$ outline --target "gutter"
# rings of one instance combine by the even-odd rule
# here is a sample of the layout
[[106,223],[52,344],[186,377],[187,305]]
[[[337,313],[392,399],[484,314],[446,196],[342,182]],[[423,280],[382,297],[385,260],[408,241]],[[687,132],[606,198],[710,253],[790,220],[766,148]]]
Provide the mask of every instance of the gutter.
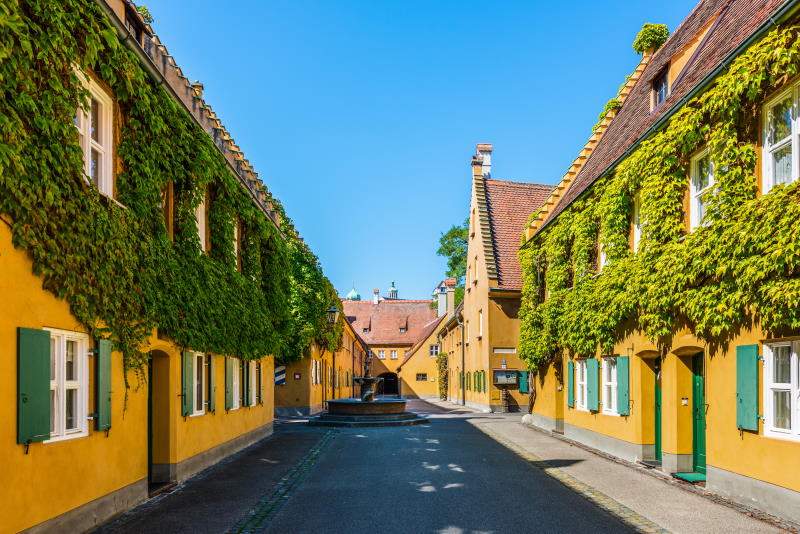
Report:
[[[800,0],[788,0],[773,14],[768,17],[757,30],[735,48],[713,71],[708,74],[692,89],[651,125],[645,133],[621,155],[612,162],[593,182],[597,182],[611,171],[632,153],[638,147],[658,130],[680,109],[690,100],[712,83],[715,78],[739,55],[772,27],[778,25],[792,15],[800,6]],[[543,232],[557,216],[548,221],[539,229],[534,237],[529,240],[519,248],[524,248],[533,241],[535,237]],[[570,204],[574,203],[583,197],[592,188],[589,187],[575,198]]]
[[[122,43],[137,56],[141,65],[154,83],[156,87],[164,87],[168,94],[183,107],[186,112],[200,129],[207,134],[206,130],[167,81],[163,74],[144,51],[138,42],[134,40],[122,21],[118,17],[105,0],[94,0],[95,4],[103,11],[117,31],[118,37]],[[286,237],[270,213],[261,203],[257,196],[224,155],[223,159],[231,172],[250,195],[256,205],[260,208],[275,227],[282,237]]]

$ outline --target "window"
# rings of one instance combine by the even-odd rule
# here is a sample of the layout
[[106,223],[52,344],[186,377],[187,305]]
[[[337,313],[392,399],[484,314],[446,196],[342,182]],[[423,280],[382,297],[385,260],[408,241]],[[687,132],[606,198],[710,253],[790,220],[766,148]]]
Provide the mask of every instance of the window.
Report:
[[481,339],[483,334],[483,319],[482,310],[479,310],[478,315],[478,339]]
[[366,334],[369,333],[369,328],[363,328],[362,331],[362,333]]
[[166,230],[171,240],[174,235],[174,219],[173,215],[174,203],[174,197],[173,199],[174,190],[172,182],[168,182],[163,189],[161,195],[162,211]]
[[664,69],[653,81],[653,104],[652,109],[654,110],[660,106],[666,99],[669,93],[668,90],[668,70]]
[[608,260],[605,250],[598,236],[598,263],[597,272],[602,272],[603,268],[607,266]]
[[74,123],[79,133],[79,142],[84,154],[84,171],[86,175],[102,194],[113,198],[114,191],[113,174],[113,151],[112,147],[113,139],[113,102],[110,96],[93,80],[87,75],[81,73],[77,75],[82,79],[84,87],[91,95],[87,104],[87,109],[79,108],[74,118]]
[[796,160],[798,137],[800,133],[797,122],[796,104],[797,98],[795,94],[796,88],[781,95],[766,105],[764,131],[763,177],[762,190],[765,195],[776,185],[789,183],[799,179]]
[[416,381],[428,382],[427,381],[427,374],[425,373],[417,373],[416,376]]
[[707,151],[692,160],[691,171],[690,194],[690,225],[691,229],[695,229],[703,224],[703,219],[706,213],[706,206],[708,197],[711,193],[714,183],[714,168]]
[[575,375],[576,389],[576,405],[578,409],[587,410],[587,368],[585,359],[576,360],[575,370],[576,376]]
[[201,200],[195,210],[195,213],[197,228],[201,251],[207,251],[207,235],[206,212],[205,192]]
[[240,252],[241,248],[239,223],[238,220],[234,219],[233,230],[233,249],[236,268],[237,270],[241,270]]
[[438,356],[440,350],[440,346],[438,344],[434,344],[429,346],[429,355],[432,357]]
[[374,354],[372,350],[368,350],[368,356],[369,358],[373,358],[374,356]]
[[603,407],[603,412],[609,414],[618,415],[617,398],[617,361],[616,357],[605,357],[602,361]]
[[232,405],[231,410],[235,410],[239,408],[241,404],[241,367],[242,363],[239,359],[233,358],[232,387]]
[[397,350],[391,350],[390,353],[390,359],[395,360],[396,360],[398,355]]
[[403,353],[404,360],[406,357],[407,359],[408,354],[408,350],[404,350]]
[[408,330],[404,327],[400,327],[399,329],[399,333],[404,333]]
[[471,390],[471,372],[467,372],[466,377],[466,390]]
[[87,415],[88,409],[88,347],[89,339],[87,335],[76,332],[56,330],[50,330],[50,427],[51,435],[50,442],[79,437],[88,435]]
[[194,405],[192,415],[201,415],[205,414],[207,374],[206,371],[206,357],[203,353],[195,352],[193,360],[194,366],[193,373]]
[[765,422],[765,435],[800,440],[800,369],[798,361],[798,352],[800,348],[800,342],[785,342],[765,346],[764,392]]
[[641,239],[642,228],[641,226],[640,203],[640,198],[638,194],[634,197],[633,206],[633,223],[632,244],[634,253],[638,250]]
[[385,351],[383,350],[379,350],[378,353],[378,359],[384,360],[385,358]]

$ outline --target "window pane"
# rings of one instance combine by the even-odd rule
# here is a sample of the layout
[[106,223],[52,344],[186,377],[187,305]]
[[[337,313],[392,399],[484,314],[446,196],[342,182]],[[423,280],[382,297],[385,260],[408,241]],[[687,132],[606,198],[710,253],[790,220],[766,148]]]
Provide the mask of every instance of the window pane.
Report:
[[708,156],[705,156],[697,161],[697,167],[695,179],[695,187],[697,191],[703,190],[710,186],[712,182],[712,167]]
[[90,177],[92,181],[95,185],[99,187],[101,178],[101,158],[100,154],[96,149],[92,148],[91,150],[90,173]]
[[66,343],[65,366],[65,380],[77,380],[77,371],[75,361],[75,356],[77,343],[73,340],[67,340]]
[[773,161],[773,180],[774,184],[779,184],[790,183],[792,176],[792,154],[791,143],[772,153]]
[[789,346],[780,346],[773,349],[774,358],[773,373],[773,383],[788,384],[791,380],[790,376],[791,360],[791,351]]
[[773,396],[774,410],[773,427],[781,429],[791,429],[790,402],[790,391],[774,391]]
[[91,102],[91,121],[90,128],[91,138],[96,142],[100,143],[100,104],[97,100],[93,98]]
[[696,206],[697,220],[698,225],[702,221],[705,215],[705,203],[703,199],[704,195],[699,195],[696,199]]
[[203,356],[196,356],[196,378],[195,407],[196,411],[202,411],[203,409]]
[[55,389],[51,389],[50,394],[50,428],[51,434],[55,434],[55,417],[58,409],[57,404],[57,393]]
[[50,380],[56,380],[56,339],[51,334],[50,341]]
[[791,132],[792,114],[792,97],[790,96],[785,99],[771,108],[769,112],[768,125],[768,141],[770,145],[774,144],[789,136]]
[[72,430],[77,429],[77,389],[67,389],[65,397],[66,402],[65,411],[66,430]]

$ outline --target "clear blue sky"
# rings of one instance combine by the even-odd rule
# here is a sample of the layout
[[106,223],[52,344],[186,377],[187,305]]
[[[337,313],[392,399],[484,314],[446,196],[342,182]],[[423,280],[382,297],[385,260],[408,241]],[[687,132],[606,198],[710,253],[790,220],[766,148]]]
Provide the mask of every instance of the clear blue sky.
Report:
[[206,98],[273,193],[281,199],[299,231],[320,258],[326,273],[342,295],[355,283],[364,298],[396,281],[401,298],[429,298],[432,289],[443,277],[446,261],[435,254],[441,232],[467,217],[470,188],[470,160],[476,142],[494,143],[493,174],[495,178],[556,184],[587,139],[598,114],[639,60],[630,45],[644,22],[666,23],[671,31],[691,12],[696,0],[660,2],[534,1],[405,0],[389,1],[302,0],[222,2],[218,0],[141,0],[155,17],[154,29],[189,79],[204,82]]

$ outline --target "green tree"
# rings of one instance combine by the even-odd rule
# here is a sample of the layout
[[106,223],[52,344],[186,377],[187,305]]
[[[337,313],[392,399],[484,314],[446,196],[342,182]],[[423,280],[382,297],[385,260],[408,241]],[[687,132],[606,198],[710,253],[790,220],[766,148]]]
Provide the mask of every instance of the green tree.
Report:
[[464,294],[464,280],[466,275],[467,255],[467,250],[469,226],[469,217],[460,225],[454,225],[446,232],[441,235],[439,242],[440,245],[437,254],[447,258],[447,267],[446,276],[456,278],[458,282],[455,292],[455,305],[457,306],[463,298]]

